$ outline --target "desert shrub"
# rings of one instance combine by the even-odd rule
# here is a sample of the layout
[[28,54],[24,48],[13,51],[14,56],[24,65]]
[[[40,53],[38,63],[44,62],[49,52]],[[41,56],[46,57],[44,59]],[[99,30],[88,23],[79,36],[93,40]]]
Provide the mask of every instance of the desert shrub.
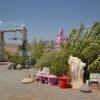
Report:
[[55,57],[53,59],[52,65],[54,65],[50,67],[50,69],[51,73],[52,73],[58,76],[66,75],[69,70],[68,61],[67,63],[68,56],[67,56],[65,51],[61,51],[57,53],[56,53]]
[[13,54],[9,54],[9,61],[14,63],[17,64],[23,64],[25,59],[25,58],[21,56],[17,53],[11,53]]
[[32,52],[32,59],[33,57],[35,61],[36,61],[41,58],[41,57],[45,51],[46,47],[46,42],[42,40],[39,41],[38,42],[35,38],[31,44],[30,43],[30,48]]
[[41,67],[39,68],[48,67],[52,66],[53,60],[55,56],[55,53],[57,52],[45,52],[41,58],[37,60],[37,62],[35,66],[36,67]]
[[49,67],[50,68],[50,72],[53,74],[58,75],[56,76],[66,75],[66,74],[69,69],[67,61],[67,56],[66,56],[64,51],[59,52],[55,50],[56,51],[50,51],[46,53],[40,58],[35,66],[36,67],[42,68],[45,67]]

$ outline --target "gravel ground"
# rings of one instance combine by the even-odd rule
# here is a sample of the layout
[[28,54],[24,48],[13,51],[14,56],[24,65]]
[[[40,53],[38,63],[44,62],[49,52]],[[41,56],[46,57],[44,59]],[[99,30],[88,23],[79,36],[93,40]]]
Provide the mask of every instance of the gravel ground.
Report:
[[7,65],[0,65],[0,100],[100,100],[100,92],[84,93],[78,90],[70,89],[61,89],[57,86],[50,86],[46,84],[43,84],[38,82],[34,82],[30,84],[22,84],[21,81],[23,78],[27,77],[30,71],[34,69],[29,70],[31,69],[15,70],[9,70],[7,69]]

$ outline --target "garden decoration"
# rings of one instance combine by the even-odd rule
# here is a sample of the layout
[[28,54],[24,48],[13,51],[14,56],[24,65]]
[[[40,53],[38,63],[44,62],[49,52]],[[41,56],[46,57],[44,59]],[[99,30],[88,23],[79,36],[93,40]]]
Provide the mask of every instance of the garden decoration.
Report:
[[84,69],[84,67],[87,65],[81,61],[82,60],[76,57],[70,56],[69,61],[68,59],[69,66],[70,64],[71,75],[72,79],[71,83],[74,89],[80,89],[78,88],[82,87],[83,83],[83,79]]

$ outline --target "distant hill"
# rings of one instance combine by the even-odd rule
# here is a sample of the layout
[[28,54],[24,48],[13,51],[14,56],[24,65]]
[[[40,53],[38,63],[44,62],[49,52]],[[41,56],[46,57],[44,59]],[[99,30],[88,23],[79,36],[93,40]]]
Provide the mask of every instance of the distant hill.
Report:
[[5,50],[11,52],[16,52],[17,50],[18,45],[21,45],[18,43],[6,43],[5,46]]

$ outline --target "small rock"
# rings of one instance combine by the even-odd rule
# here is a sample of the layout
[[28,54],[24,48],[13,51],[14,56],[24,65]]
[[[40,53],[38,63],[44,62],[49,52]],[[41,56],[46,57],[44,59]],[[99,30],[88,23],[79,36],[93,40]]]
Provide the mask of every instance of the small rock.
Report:
[[92,90],[90,86],[86,84],[82,84],[84,85],[80,88],[80,91],[87,93],[93,92],[92,91]]
[[15,67],[19,70],[22,69],[22,65],[19,64]]
[[9,63],[8,65],[8,69],[11,70],[11,69],[15,70],[16,68],[16,64],[14,63]]
[[31,67],[29,65],[25,65],[25,68],[29,69]]
[[9,70],[12,69],[12,63],[10,63],[9,62],[8,67]]

